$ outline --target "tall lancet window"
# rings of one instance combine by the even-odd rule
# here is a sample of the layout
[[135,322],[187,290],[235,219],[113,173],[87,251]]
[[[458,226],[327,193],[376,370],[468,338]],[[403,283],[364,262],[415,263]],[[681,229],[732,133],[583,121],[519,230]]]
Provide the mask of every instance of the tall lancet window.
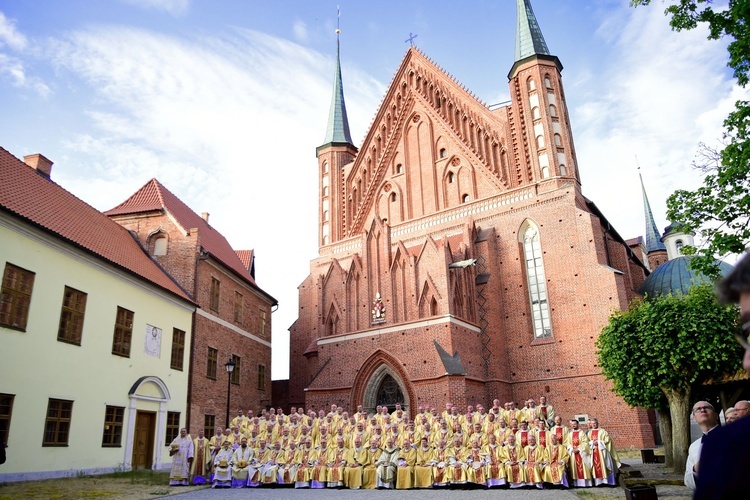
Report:
[[552,332],[544,268],[538,227],[528,220],[522,227],[522,241],[529,293],[530,305],[535,338],[546,338],[552,336]]

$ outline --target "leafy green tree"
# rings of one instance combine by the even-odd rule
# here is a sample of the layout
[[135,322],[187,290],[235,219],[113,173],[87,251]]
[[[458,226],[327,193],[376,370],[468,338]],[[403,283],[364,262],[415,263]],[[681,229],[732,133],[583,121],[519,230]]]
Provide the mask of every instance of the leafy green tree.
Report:
[[676,471],[683,474],[690,440],[689,432],[691,396],[693,389],[710,378],[722,373],[734,372],[741,363],[742,349],[730,334],[738,328],[739,316],[737,307],[718,305],[712,284],[694,285],[687,294],[670,295],[633,301],[627,310],[615,312],[597,340],[598,360],[604,374],[613,384],[613,390],[632,406],[660,407],[664,397],[668,403],[671,416],[673,464]]
[[[715,256],[730,253],[738,254],[744,252],[750,242],[750,101],[736,101],[735,108],[724,122],[723,148],[716,150],[703,147],[703,160],[709,160],[694,165],[705,172],[704,185],[693,191],[679,190],[672,194],[667,201],[668,218],[686,230],[698,234],[706,243],[698,249],[686,246],[682,252],[698,256],[691,261],[691,267],[713,278],[717,278],[720,274],[715,261]],[[727,9],[714,10],[711,0],[676,0],[665,9],[672,28],[677,31],[696,28],[701,22],[708,25],[710,39],[728,38],[728,66],[732,68],[739,85],[745,87],[750,81],[750,0],[730,0]],[[631,0],[631,6],[649,5],[652,0]]]

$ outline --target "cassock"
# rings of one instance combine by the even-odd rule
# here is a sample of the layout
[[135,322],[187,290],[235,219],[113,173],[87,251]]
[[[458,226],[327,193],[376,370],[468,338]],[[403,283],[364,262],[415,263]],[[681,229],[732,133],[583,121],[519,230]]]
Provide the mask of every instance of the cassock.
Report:
[[212,462],[210,443],[208,439],[199,437],[193,441],[194,455],[194,460],[192,461],[190,474],[193,478],[192,482],[196,485],[206,484],[210,478],[211,461]]
[[346,447],[337,447],[333,448],[329,448],[328,455],[326,461],[328,466],[327,477],[327,487],[332,488],[340,487],[344,486],[344,481],[346,461]]
[[360,489],[362,486],[362,480],[363,464],[367,459],[366,449],[360,446],[359,447],[349,448],[347,450],[345,459],[346,463],[346,466],[344,470],[344,486],[350,489]]
[[434,449],[429,444],[425,446],[420,445],[416,451],[416,462],[414,468],[414,488],[428,488],[432,486],[434,481],[433,477]]
[[189,486],[190,463],[194,456],[194,451],[193,442],[189,435],[184,436],[186,437],[179,436],[174,439],[170,445],[170,453],[172,456],[172,464],[170,472],[170,486],[182,485]]
[[485,485],[487,481],[486,464],[487,466],[487,457],[484,451],[478,447],[473,447],[468,449],[465,455],[465,459],[467,466],[466,470],[467,476],[467,481],[476,484]]
[[270,450],[268,455],[261,470],[261,482],[265,484],[272,484],[277,483],[277,474],[279,466],[278,459],[283,454],[281,448],[274,448]]
[[548,448],[548,464],[543,470],[544,482],[569,487],[566,471],[566,468],[570,458],[567,450],[564,446],[559,444],[555,445],[550,444]]
[[602,429],[591,429],[589,433],[590,463],[592,478],[594,485],[608,484],[609,485],[616,486],[616,471],[614,463],[606,444],[602,438],[609,440],[608,434]]
[[517,444],[511,445],[509,444],[503,447],[503,461],[505,465],[506,480],[510,485],[511,488],[519,488],[525,486],[526,481],[524,468],[522,467],[522,463],[525,458],[523,449]]
[[254,456],[248,467],[248,480],[247,482],[248,486],[255,487],[261,483],[262,479],[262,472],[270,456],[272,450],[266,446],[259,448],[254,452]]
[[525,467],[526,481],[526,486],[534,486],[541,490],[543,481],[542,470],[548,459],[546,453],[546,448],[536,445],[527,445],[524,450],[526,457]]
[[572,486],[579,487],[588,487],[592,486],[592,479],[591,472],[588,465],[588,438],[584,431],[579,429],[572,430],[568,433],[565,444],[570,457],[570,465],[569,470],[572,480]]
[[248,485],[250,461],[256,456],[252,447],[246,445],[243,449],[242,445],[235,449],[232,459],[232,488],[243,487]]
[[435,450],[434,457],[433,474],[435,486],[446,486],[452,481],[452,470],[449,464],[452,458],[454,458],[452,452],[446,448],[438,448]]
[[377,468],[376,464],[383,451],[378,447],[373,448],[372,446],[364,450],[366,451],[362,458],[365,460],[362,463],[363,467],[362,472],[362,489],[372,489],[376,488],[376,474]]
[[410,446],[408,450],[402,448],[398,457],[398,464],[396,485],[396,489],[410,489],[414,487],[414,473],[417,457],[417,452],[416,448]]
[[295,475],[295,488],[309,488],[312,471],[312,467],[317,458],[317,450],[311,446],[307,447],[298,448],[294,460],[297,467]]
[[277,458],[277,464],[279,465],[278,474],[278,483],[286,485],[289,484],[294,484],[297,467],[295,460],[297,449],[290,449],[284,450]]
[[467,481],[467,473],[466,452],[463,446],[454,446],[452,449],[450,461],[450,466],[452,473],[451,484],[465,484]]
[[214,488],[231,487],[232,479],[232,470],[229,463],[232,461],[233,452],[230,445],[225,448],[221,448],[216,454],[214,458],[214,473],[213,486]]
[[487,465],[487,474],[486,487],[495,487],[507,484],[505,477],[505,467],[503,461],[503,445],[496,443],[489,443],[484,449]]
[[395,487],[395,483],[398,465],[398,458],[400,451],[399,447],[391,446],[393,447],[383,449],[381,454],[377,461],[376,484],[377,488],[384,488],[391,489]]
[[328,455],[328,448],[327,447],[318,447],[317,450],[316,460],[311,472],[311,488],[316,489],[320,489],[324,488],[327,480],[327,475],[328,469],[326,463]]

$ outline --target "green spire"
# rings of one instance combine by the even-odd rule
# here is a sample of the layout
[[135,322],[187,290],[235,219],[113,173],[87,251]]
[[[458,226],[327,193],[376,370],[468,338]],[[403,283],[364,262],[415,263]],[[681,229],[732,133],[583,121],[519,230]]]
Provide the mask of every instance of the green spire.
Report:
[[344,99],[340,60],[339,35],[339,31],[337,28],[337,53],[334,80],[334,85],[324,145],[332,143],[339,143],[352,144]]
[[550,55],[549,51],[533,11],[529,0],[517,0],[517,19],[518,21],[516,35],[515,62],[517,62],[533,55]]
[[666,250],[666,248],[660,237],[651,209],[646,193],[642,177],[639,171],[639,176],[642,188],[642,190],[646,228],[646,249],[647,253],[659,250]]

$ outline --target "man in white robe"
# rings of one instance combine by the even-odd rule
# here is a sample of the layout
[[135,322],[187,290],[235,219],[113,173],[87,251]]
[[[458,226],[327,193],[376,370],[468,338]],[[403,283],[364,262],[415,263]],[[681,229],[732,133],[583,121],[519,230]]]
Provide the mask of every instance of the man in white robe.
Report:
[[377,469],[376,474],[376,488],[394,489],[395,485],[395,481],[397,476],[398,462],[398,457],[400,452],[400,448],[396,447],[392,437],[388,437],[386,441],[386,445],[381,454],[376,464]]
[[189,486],[189,481],[190,469],[194,455],[194,448],[193,441],[187,433],[187,428],[181,428],[179,436],[172,441],[169,453],[172,458],[172,465],[170,473],[170,486]]
[[249,470],[249,466],[254,457],[254,449],[247,445],[247,438],[243,437],[240,442],[240,446],[235,449],[232,459],[232,488],[248,487]]
[[232,484],[232,469],[230,464],[232,460],[233,454],[230,441],[226,440],[222,444],[222,446],[216,454],[213,461],[214,467],[213,488],[230,488]]

